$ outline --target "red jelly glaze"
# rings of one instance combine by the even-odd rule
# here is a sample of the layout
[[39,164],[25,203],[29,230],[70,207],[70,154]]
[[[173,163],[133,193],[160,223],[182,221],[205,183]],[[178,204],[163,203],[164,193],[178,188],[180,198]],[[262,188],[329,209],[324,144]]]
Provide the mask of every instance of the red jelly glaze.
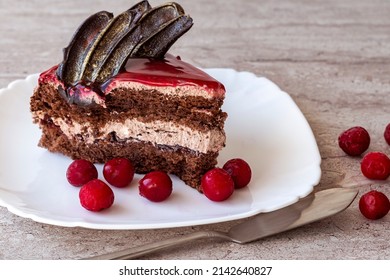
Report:
[[41,73],[38,80],[39,84],[50,83],[60,84],[63,86],[62,82],[58,80],[56,73],[58,66],[57,64],[49,69]]
[[[214,97],[222,97],[225,92],[224,86],[219,82],[203,71],[183,61],[178,57],[168,54],[162,59],[138,58],[130,58],[127,63],[125,69],[115,76],[107,80],[101,87],[102,92],[106,94],[108,92],[118,83],[123,82],[136,82],[151,86],[175,87],[187,85],[189,86],[194,85],[202,87]],[[39,83],[49,82],[61,84],[62,86],[62,82],[58,80],[56,73],[58,66],[54,66],[40,75]]]
[[183,61],[178,57],[174,57],[173,55],[167,54],[164,59],[134,58],[129,59],[126,65],[126,70],[121,72],[117,75],[105,83],[104,87],[109,88],[111,83],[120,82],[136,82],[153,86],[169,86],[173,87],[187,85],[196,85],[211,90],[224,92],[224,86],[206,73],[195,67]]

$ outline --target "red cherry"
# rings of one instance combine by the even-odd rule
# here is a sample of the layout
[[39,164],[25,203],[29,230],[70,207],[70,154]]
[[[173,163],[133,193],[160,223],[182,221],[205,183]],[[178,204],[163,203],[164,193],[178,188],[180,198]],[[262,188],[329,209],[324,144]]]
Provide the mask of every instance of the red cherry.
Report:
[[233,193],[235,188],[233,179],[227,171],[221,168],[214,168],[205,173],[202,177],[201,182],[201,189],[207,198],[213,201],[223,201],[229,198]]
[[252,175],[251,169],[248,163],[242,159],[238,158],[234,159],[232,159],[228,161],[224,164],[223,169],[227,171],[233,179],[234,183],[236,189],[242,188],[248,185],[251,179],[251,175]]
[[107,182],[113,186],[121,188],[128,186],[133,179],[135,171],[134,167],[131,161],[126,158],[114,158],[105,163],[103,170],[103,175]]
[[151,201],[156,202],[160,202],[165,200],[171,195],[172,191],[172,181],[168,174],[164,172],[160,171],[153,171],[146,174],[139,182],[139,191],[140,195]]
[[390,145],[390,122],[386,127],[385,129],[384,136],[385,139],[388,144]]
[[359,208],[361,212],[366,218],[374,220],[379,219],[383,217],[389,212],[390,208],[390,202],[388,198],[384,193],[374,190],[372,190],[362,196],[359,201]]
[[77,159],[79,160],[74,160],[68,167],[66,173],[66,177],[69,183],[75,187],[79,187],[94,179],[98,178],[98,172],[95,166],[89,161],[82,159]]
[[86,184],[82,186],[79,192],[79,197],[81,205],[86,209],[90,211],[97,212],[107,208],[111,207],[114,201],[114,194],[111,188],[104,182],[98,179],[93,179],[95,180],[90,181]]
[[370,142],[370,138],[369,134],[365,128],[357,126],[349,129],[340,134],[339,139],[338,137],[339,146],[345,153],[351,156],[359,156],[368,149]]
[[390,175],[390,160],[388,156],[380,152],[372,152],[365,155],[361,162],[361,170],[364,176],[370,179],[377,180],[386,180]]

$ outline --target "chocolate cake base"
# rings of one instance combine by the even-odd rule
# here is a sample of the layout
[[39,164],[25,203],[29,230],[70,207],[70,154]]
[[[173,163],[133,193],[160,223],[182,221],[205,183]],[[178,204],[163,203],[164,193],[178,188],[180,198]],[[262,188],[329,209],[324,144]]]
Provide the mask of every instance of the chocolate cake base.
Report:
[[203,174],[216,165],[217,153],[198,154],[181,147],[176,148],[160,146],[156,148],[153,144],[144,142],[118,141],[113,137],[112,139],[102,140],[92,144],[87,144],[76,139],[70,139],[54,124],[48,122],[42,126],[42,138],[40,139],[39,146],[47,149],[52,152],[57,152],[66,155],[73,159],[85,159],[95,163],[103,163],[112,158],[117,157],[125,157],[131,160],[134,164],[136,173],[143,174],[155,170],[161,170],[176,175],[188,185],[200,191],[200,181]]
[[202,71],[172,56],[168,56],[161,60],[151,60],[146,58],[132,59],[120,73],[102,85],[81,83],[73,86],[66,86],[57,76],[58,67],[54,66],[41,74],[30,101],[30,108],[34,123],[38,124],[42,131],[42,137],[38,145],[50,151],[63,154],[73,159],[85,159],[95,163],[104,163],[113,158],[124,157],[132,161],[138,174],[142,174],[157,170],[176,175],[188,185],[200,191],[200,183],[202,176],[216,165],[219,151],[224,147],[226,138],[224,124],[227,114],[221,110],[225,92],[223,85]]

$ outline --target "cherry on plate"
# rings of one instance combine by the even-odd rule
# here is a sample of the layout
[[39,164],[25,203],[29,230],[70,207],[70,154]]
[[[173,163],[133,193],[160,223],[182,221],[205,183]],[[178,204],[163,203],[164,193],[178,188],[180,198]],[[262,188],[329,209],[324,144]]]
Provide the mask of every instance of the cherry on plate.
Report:
[[171,194],[173,189],[172,185],[172,181],[168,174],[164,172],[160,171],[153,171],[146,174],[139,182],[139,191],[140,195],[153,202],[160,202],[166,200]]
[[89,161],[82,159],[77,159],[79,160],[74,160],[68,167],[66,173],[66,177],[69,183],[75,187],[79,187],[85,184],[94,179],[98,178],[98,172],[95,166]]
[[81,187],[79,194],[80,204],[86,209],[90,211],[97,212],[107,208],[111,207],[114,201],[114,194],[111,188],[104,182],[99,179],[94,179]]
[[103,168],[103,175],[107,182],[113,186],[120,188],[126,187],[130,184],[133,179],[135,171],[134,167],[132,163],[129,159],[125,158],[115,158],[106,162]]
[[201,189],[205,196],[210,200],[218,202],[223,201],[229,198],[233,193],[235,188],[233,179],[227,171],[221,168],[213,168],[207,172],[202,176],[201,183]]
[[370,144],[370,136],[366,129],[360,126],[356,126],[350,128],[339,135],[338,139],[339,147],[347,154],[351,156],[359,156],[367,150]]
[[368,178],[368,179],[379,180],[386,180],[390,175],[390,161],[389,157],[385,154],[380,152],[370,152],[364,156],[361,162],[361,170],[364,176]]
[[390,202],[388,198],[384,193],[374,190],[372,190],[362,195],[359,201],[359,208],[362,214],[367,218],[372,220],[376,220],[386,216],[390,209]]
[[223,169],[227,171],[233,179],[234,183],[236,189],[242,188],[248,185],[251,179],[251,175],[252,175],[251,169],[248,163],[242,159],[238,158],[236,158],[228,161],[224,164]]

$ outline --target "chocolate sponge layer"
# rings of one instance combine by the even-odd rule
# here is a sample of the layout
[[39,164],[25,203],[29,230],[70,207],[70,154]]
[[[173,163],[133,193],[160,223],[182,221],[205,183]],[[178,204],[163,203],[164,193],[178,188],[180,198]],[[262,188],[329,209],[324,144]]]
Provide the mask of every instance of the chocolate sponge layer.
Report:
[[117,157],[124,157],[129,159],[134,163],[136,172],[142,174],[155,170],[162,170],[172,174],[176,175],[188,185],[200,191],[200,180],[202,175],[208,170],[214,167],[216,163],[217,153],[198,154],[186,149],[179,147],[156,146],[148,142],[120,141],[116,140],[114,136],[109,139],[101,140],[91,144],[87,144],[74,138],[70,139],[63,133],[59,127],[49,122],[42,124],[42,136],[39,143],[40,146],[45,148],[52,152],[57,152],[66,155],[73,159],[86,159],[95,163],[103,163],[112,158]]
[[147,91],[139,92],[121,88],[116,89],[106,97],[106,109],[100,106],[92,107],[83,107],[67,103],[60,95],[57,89],[53,84],[47,83],[39,86],[35,91],[31,99],[31,112],[44,111],[51,119],[59,118],[68,119],[80,123],[88,122],[92,124],[96,127],[102,127],[109,121],[115,121],[120,122],[130,118],[136,118],[145,122],[156,121],[154,120],[171,121],[201,131],[206,131],[217,128],[223,131],[224,121],[228,115],[219,108],[223,101],[217,98],[211,101],[206,101],[209,103],[208,107],[205,106],[206,102],[204,98],[186,97],[181,98],[175,97],[167,97],[154,91],[151,92]]
[[[37,87],[31,99],[31,110],[34,116],[34,122],[38,123],[42,131],[42,136],[38,145],[51,151],[63,154],[73,159],[83,158],[95,163],[103,163],[114,157],[127,157],[134,163],[137,173],[145,173],[155,170],[161,170],[176,175],[188,185],[200,191],[200,179],[205,172],[216,165],[218,152],[201,153],[179,146],[156,145],[149,142],[145,142],[130,138],[126,139],[119,139],[114,132],[102,139],[101,135],[96,135],[96,140],[92,143],[83,141],[83,136],[68,137],[52,120],[61,119],[65,122],[70,124],[74,121],[81,123],[89,122],[95,127],[103,126],[109,121],[122,121],[133,116],[145,121],[156,120],[169,120],[198,130],[207,131],[216,127],[222,130],[226,114],[217,108],[220,104],[220,100],[216,100],[217,104],[212,110],[213,114],[196,114],[193,110],[195,100],[188,102],[189,107],[185,107],[186,102],[178,101],[162,101],[158,96],[155,101],[151,99],[142,106],[142,102],[126,109],[117,105],[123,102],[124,89],[118,89],[118,96],[121,96],[122,101],[116,103],[108,102],[109,108],[85,108],[68,104],[60,95],[55,85],[50,83],[43,83]],[[142,97],[139,93],[137,98]],[[113,111],[118,112],[112,115]],[[130,102],[127,104],[135,104]]]

